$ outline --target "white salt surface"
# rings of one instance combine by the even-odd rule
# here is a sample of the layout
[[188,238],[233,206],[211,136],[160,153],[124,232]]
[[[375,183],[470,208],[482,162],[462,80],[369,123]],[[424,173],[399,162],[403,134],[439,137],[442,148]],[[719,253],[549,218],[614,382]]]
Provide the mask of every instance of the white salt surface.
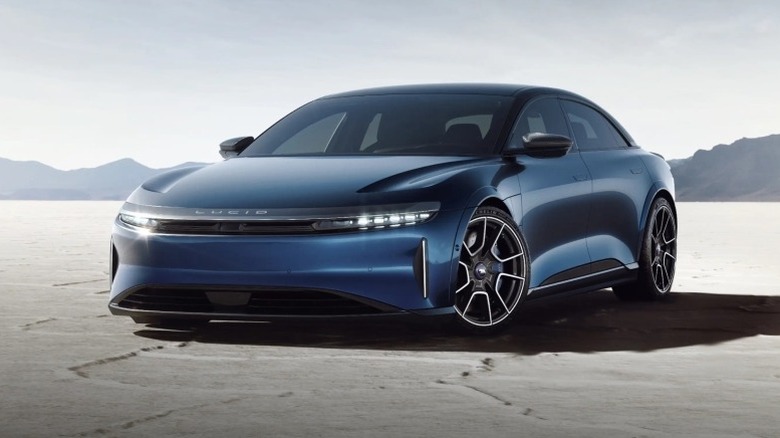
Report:
[[212,324],[196,331],[169,331],[134,325],[129,318],[109,316],[106,308],[108,235],[119,202],[4,202],[0,227],[0,437],[123,436],[436,436],[777,437],[780,433],[780,204],[680,204],[679,266],[672,299],[663,303],[620,303],[608,290],[525,307],[521,320],[501,336],[485,339],[454,336],[435,326],[358,322],[348,325]]

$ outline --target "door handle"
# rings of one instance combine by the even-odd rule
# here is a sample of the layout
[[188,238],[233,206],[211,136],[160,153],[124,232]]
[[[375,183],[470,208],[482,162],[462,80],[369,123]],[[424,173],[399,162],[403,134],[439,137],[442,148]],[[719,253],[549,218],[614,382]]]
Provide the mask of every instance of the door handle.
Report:
[[579,181],[584,181],[588,179],[588,175],[586,174],[577,174],[573,176],[574,180]]
[[632,174],[642,174],[644,170],[641,168],[631,168],[630,170]]

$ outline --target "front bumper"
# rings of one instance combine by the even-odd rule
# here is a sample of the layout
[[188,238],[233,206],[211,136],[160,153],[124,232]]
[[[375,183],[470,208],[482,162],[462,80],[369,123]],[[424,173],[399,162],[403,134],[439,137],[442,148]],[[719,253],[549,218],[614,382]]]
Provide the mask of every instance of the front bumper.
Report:
[[212,319],[262,319],[292,317],[372,316],[411,313],[420,314],[446,314],[452,312],[453,279],[459,255],[456,243],[464,212],[440,211],[432,221],[408,227],[324,234],[298,235],[187,235],[149,234],[119,221],[115,222],[112,237],[112,275],[109,308],[112,313],[140,317],[192,317]]

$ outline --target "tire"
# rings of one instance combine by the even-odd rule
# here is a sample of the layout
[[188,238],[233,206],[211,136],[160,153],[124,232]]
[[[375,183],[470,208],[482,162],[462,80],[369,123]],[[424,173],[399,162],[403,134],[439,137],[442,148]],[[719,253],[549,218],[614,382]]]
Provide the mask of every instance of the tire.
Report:
[[494,333],[507,327],[528,293],[530,264],[526,243],[519,229],[512,218],[501,210],[490,207],[482,207],[477,209],[468,225],[463,239],[456,279],[454,308],[456,313],[456,320],[461,329],[477,334],[487,334]]
[[663,198],[658,198],[653,202],[647,222],[639,259],[638,277],[635,282],[613,287],[613,291],[618,298],[625,300],[656,300],[669,296],[674,278],[677,252],[677,229],[676,218],[669,202]]

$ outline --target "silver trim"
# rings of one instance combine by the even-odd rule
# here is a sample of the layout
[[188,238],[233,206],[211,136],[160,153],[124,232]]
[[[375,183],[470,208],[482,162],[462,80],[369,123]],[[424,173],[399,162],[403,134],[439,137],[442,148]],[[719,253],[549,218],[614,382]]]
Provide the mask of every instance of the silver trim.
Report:
[[588,274],[584,276],[577,277],[538,287],[529,289],[528,296],[535,292],[573,282],[578,281],[592,277],[601,275],[622,270],[633,270],[625,266],[618,267],[612,268],[594,273]]
[[423,287],[423,298],[426,299],[428,298],[428,279],[427,281],[428,274],[427,251],[427,241],[424,237],[421,242],[422,258],[422,265]]
[[124,214],[162,220],[176,220],[197,221],[201,220],[220,221],[238,221],[242,222],[257,221],[314,221],[346,219],[363,216],[375,216],[392,214],[430,213],[432,216],[440,210],[441,203],[437,202],[420,202],[414,203],[322,208],[188,208],[153,206],[145,206],[129,203],[125,203],[120,210],[120,214]]
[[459,288],[455,291],[456,294],[459,293],[471,284],[471,278],[469,272],[470,271],[468,265],[467,265],[461,261],[458,261],[459,265],[464,267],[464,270],[466,274],[466,281],[464,285]]

